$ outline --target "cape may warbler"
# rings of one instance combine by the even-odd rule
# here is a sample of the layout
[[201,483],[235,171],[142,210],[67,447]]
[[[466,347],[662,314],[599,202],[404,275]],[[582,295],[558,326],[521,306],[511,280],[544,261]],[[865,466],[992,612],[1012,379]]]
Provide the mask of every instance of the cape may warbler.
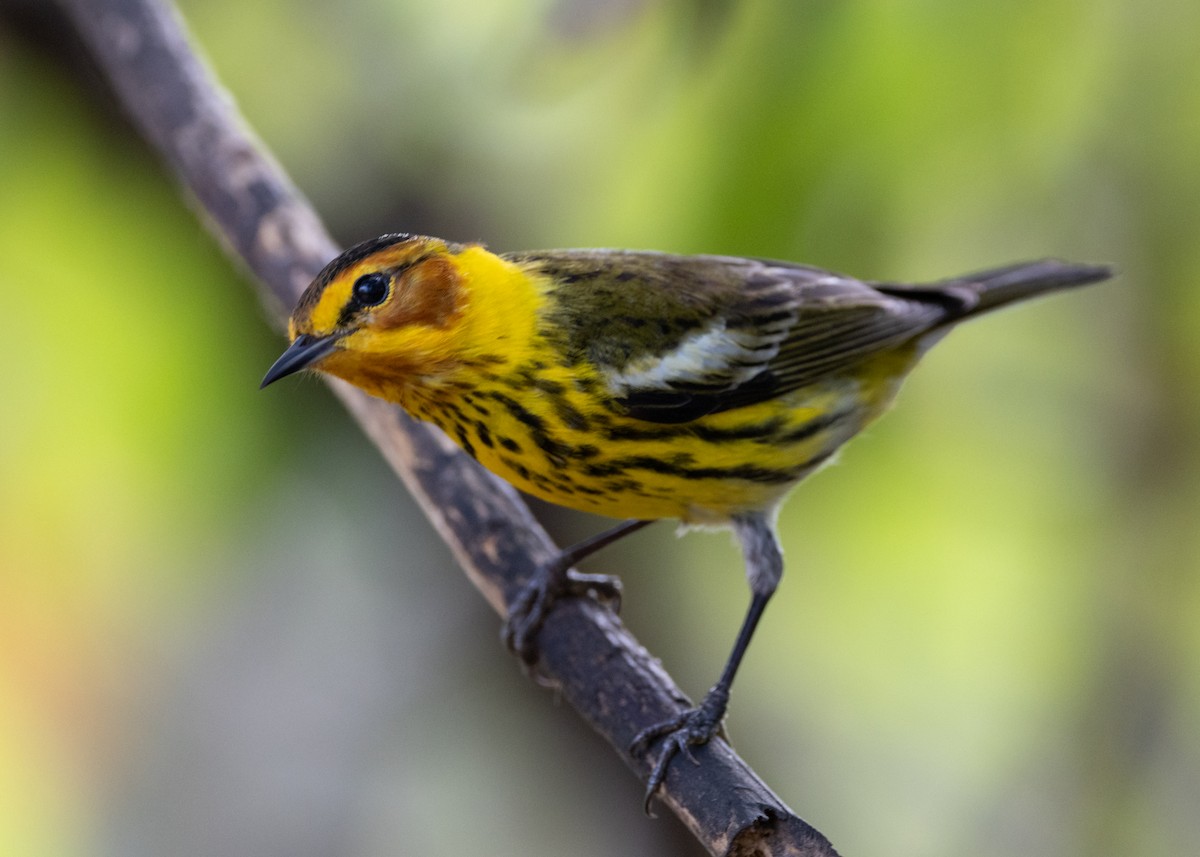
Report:
[[922,353],[960,321],[1015,301],[1108,278],[1108,268],[1047,260],[1014,265],[920,286],[863,282],[813,267],[758,259],[601,250],[579,250],[494,254],[480,246],[394,233],[359,244],[332,261],[306,290],[289,320],[292,343],[264,377],[263,386],[306,367],[328,372],[437,425],[483,465],[526,492],[563,506],[634,520],[574,552],[539,576],[509,614],[520,647],[526,648],[546,605],[567,586],[569,562],[647,521],[660,518],[731,527],[742,544],[752,601],[724,671],[698,707],[642,733],[634,745],[665,740],[648,782],[649,800],[676,753],[715,735],[725,711],[732,681],[759,617],[782,575],[782,558],[773,522],[782,497],[885,409]]

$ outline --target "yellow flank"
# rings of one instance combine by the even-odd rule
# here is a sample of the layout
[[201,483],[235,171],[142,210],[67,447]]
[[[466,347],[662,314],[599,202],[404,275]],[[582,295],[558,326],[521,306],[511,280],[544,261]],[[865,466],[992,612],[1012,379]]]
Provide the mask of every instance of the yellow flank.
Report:
[[930,287],[874,286],[806,266],[724,257],[684,257],[620,251],[559,251],[499,256],[479,246],[394,234],[356,246],[331,263],[303,296],[291,319],[292,346],[263,383],[308,366],[332,373],[435,424],[489,469],[532,495],[565,506],[610,516],[712,523],[770,510],[790,487],[830,458],[838,448],[884,410],[924,349],[960,318],[1031,294],[1097,279],[1101,271],[1047,262],[1016,266]]
[[[773,506],[791,486],[829,458],[833,452],[884,407],[895,387],[871,377],[850,377],[742,409],[704,416],[686,427],[652,427],[598,408],[591,394],[577,385],[580,370],[549,364],[532,381],[509,372],[517,362],[459,375],[472,391],[445,396],[427,391],[409,397],[407,407],[417,416],[435,423],[485,466],[525,492],[554,503],[602,515],[643,519],[674,518],[693,523],[722,523],[735,514]],[[738,438],[742,426],[778,423],[766,436]],[[820,429],[827,414],[853,412],[852,419]]]

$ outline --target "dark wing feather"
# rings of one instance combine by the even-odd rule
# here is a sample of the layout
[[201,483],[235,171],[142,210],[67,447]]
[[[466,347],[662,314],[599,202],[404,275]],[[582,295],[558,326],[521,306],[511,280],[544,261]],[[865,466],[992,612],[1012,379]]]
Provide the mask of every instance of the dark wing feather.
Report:
[[902,344],[927,331],[947,316],[946,307],[936,303],[894,298],[875,292],[853,305],[831,308],[823,307],[804,310],[776,359],[768,367],[779,379],[782,393],[793,390],[846,368],[866,358]]

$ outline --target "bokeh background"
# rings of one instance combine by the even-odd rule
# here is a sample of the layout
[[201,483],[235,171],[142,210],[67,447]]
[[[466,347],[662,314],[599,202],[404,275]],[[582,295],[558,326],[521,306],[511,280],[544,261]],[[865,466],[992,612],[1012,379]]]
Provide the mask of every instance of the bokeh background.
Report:
[[[729,725],[737,747],[778,793],[847,855],[1182,855],[1200,850],[1200,7],[1192,0],[1014,0],[990,3],[797,0],[354,0],[184,0],[180,5],[202,49],[258,131],[344,242],[402,229],[499,247],[623,246],[792,258],[868,277],[920,280],[1043,254],[1116,263],[1119,280],[989,318],[959,330],[926,359],[891,414],[794,495],[781,518],[790,569],[737,682]],[[256,383],[283,343],[240,270],[226,258],[121,114],[47,2],[0,2],[0,849],[15,855],[651,855],[700,853],[673,819],[641,816],[640,785],[555,696],[530,684],[498,642],[498,623],[374,451],[318,381],[292,381],[260,394]],[[737,553],[725,534],[675,535],[663,524],[598,557],[592,567],[626,574],[626,621],[691,694],[712,683],[748,598]],[[594,531],[602,522],[538,507],[563,542]]]

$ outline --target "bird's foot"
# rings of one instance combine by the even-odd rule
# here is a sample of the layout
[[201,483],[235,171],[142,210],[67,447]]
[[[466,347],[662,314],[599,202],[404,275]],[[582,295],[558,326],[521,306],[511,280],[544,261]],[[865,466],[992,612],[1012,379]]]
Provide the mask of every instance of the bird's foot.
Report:
[[619,579],[613,576],[581,573],[571,568],[578,562],[611,543],[648,525],[652,521],[635,519],[623,522],[564,550],[552,561],[540,568],[523,586],[510,606],[502,634],[505,644],[529,666],[537,661],[537,652],[534,640],[556,601],[565,596],[590,597],[619,613],[622,587]]
[[662,748],[648,778],[645,795],[644,810],[648,816],[652,800],[665,779],[671,761],[681,752],[694,764],[699,764],[691,751],[692,746],[705,744],[722,731],[722,724],[729,698],[728,689],[719,685],[712,688],[697,707],[686,710],[667,720],[644,729],[636,735],[629,750],[636,755],[644,753],[651,744],[662,739]]
[[528,665],[535,664],[538,655],[535,639],[556,602],[565,597],[589,597],[607,606],[615,612],[620,610],[622,587],[620,579],[612,575],[586,574],[563,566],[561,557],[538,570],[523,586],[510,606],[502,634],[505,645]]

